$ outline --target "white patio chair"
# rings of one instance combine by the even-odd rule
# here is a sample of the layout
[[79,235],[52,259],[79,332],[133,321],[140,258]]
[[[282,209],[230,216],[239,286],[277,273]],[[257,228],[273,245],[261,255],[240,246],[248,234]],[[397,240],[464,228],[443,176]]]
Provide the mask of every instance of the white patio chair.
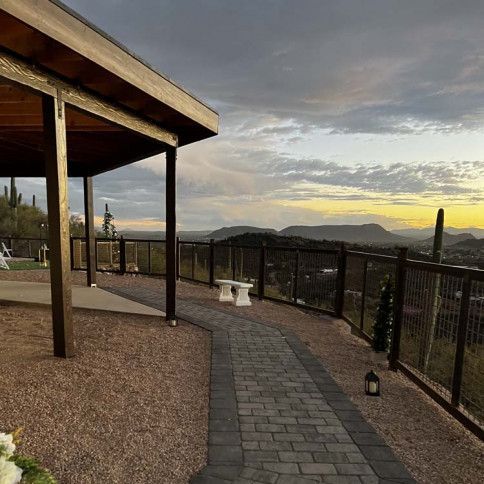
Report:
[[3,255],[4,254],[0,254],[0,268],[9,270],[9,267]]
[[2,256],[10,259],[11,257],[12,259],[12,249],[8,249],[2,241],[2,248],[1,246],[2,252]]

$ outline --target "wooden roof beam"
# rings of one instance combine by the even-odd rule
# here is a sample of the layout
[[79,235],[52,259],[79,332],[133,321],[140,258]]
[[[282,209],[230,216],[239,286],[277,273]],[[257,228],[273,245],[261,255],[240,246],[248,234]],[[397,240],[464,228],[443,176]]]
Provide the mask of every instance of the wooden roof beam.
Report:
[[[141,117],[122,107],[70,84],[37,67],[32,66],[9,53],[0,50],[0,78],[4,78],[44,94],[60,99],[69,105],[89,113],[94,116],[123,127],[170,146],[177,147],[178,139],[176,135],[168,131],[152,121]],[[164,151],[160,148],[159,152]]]

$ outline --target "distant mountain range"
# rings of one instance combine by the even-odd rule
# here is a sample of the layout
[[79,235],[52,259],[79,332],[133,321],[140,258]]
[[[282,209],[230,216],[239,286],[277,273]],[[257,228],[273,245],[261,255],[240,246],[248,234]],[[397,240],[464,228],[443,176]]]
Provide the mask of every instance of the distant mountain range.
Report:
[[[141,239],[165,239],[165,231],[148,231],[126,230],[122,230],[118,233],[126,238]],[[187,240],[198,240],[205,239],[210,232],[210,230],[206,230],[204,231],[180,231],[176,234],[182,239]]]
[[240,235],[246,233],[264,233],[277,234],[283,236],[303,237],[307,239],[335,241],[374,243],[407,243],[411,240],[400,235],[393,234],[377,224],[365,224],[363,225],[332,225],[310,226],[290,226],[278,232],[274,229],[245,226],[225,227],[212,232],[206,237],[219,240]]
[[240,235],[247,233],[265,233],[278,234],[277,230],[270,228],[262,228],[250,226],[233,226],[231,227],[224,227],[209,233],[207,236],[208,239],[212,239],[219,240]]
[[452,245],[452,247],[465,248],[471,249],[484,250],[484,238],[478,239],[473,238],[475,239],[469,239],[458,242]]
[[[179,231],[177,235],[183,240],[221,240],[248,233],[255,234],[269,234],[290,237],[301,237],[306,239],[334,241],[342,241],[350,243],[403,245],[421,247],[433,245],[433,228],[415,229],[407,229],[388,231],[378,224],[363,224],[361,225],[324,225],[314,226],[296,225],[287,227],[279,231],[272,228],[265,228],[250,226],[237,226],[225,227],[212,231]],[[461,232],[457,229],[451,227],[445,230],[443,240],[445,246],[468,247],[480,247],[480,240],[484,240],[474,234],[482,232],[484,237],[484,229],[475,228],[465,229]],[[127,238],[148,239],[162,239],[166,236],[164,231],[140,231],[124,230],[119,233]]]
[[[451,234],[445,231],[444,230],[443,237],[443,246],[453,246],[458,243],[470,240],[476,240],[473,234],[469,233]],[[424,246],[433,246],[434,238],[433,236],[422,241],[418,241],[413,244],[419,246],[421,245]]]
[[[430,237],[433,237],[435,229],[434,227],[426,227],[424,228],[419,228],[397,229],[391,231],[392,233],[403,236],[413,238],[420,240],[424,240]],[[463,233],[470,234],[476,238],[484,238],[484,228],[472,227],[461,228],[449,227],[445,227],[445,232],[452,235],[457,235]]]
[[310,226],[290,226],[280,231],[278,234],[288,236],[297,236],[319,240],[328,240],[343,241],[353,243],[400,243],[409,242],[408,238],[392,233],[386,230],[381,226],[377,224],[364,224],[362,225],[332,225]]

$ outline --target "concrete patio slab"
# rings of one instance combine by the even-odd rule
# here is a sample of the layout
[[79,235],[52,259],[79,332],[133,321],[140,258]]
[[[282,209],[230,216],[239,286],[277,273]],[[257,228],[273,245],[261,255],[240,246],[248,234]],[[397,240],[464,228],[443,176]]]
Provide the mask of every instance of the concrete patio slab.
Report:
[[[120,296],[96,287],[90,287],[78,286],[72,285],[72,291],[73,307],[77,308],[125,313],[131,314],[164,317],[165,313],[159,310]],[[44,283],[27,282],[15,281],[0,281],[0,303],[13,303],[43,305],[50,306],[51,302],[50,283]]]

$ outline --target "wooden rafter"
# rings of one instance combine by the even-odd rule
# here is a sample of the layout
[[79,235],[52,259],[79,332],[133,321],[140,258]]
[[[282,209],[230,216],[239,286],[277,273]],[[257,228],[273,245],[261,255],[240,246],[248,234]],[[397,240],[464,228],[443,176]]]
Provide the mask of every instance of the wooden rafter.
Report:
[[122,107],[114,104],[97,96],[75,87],[40,68],[30,66],[25,62],[6,52],[0,51],[0,76],[41,93],[49,95],[90,114],[141,134],[170,146],[177,146],[177,136],[151,121],[142,118]]

